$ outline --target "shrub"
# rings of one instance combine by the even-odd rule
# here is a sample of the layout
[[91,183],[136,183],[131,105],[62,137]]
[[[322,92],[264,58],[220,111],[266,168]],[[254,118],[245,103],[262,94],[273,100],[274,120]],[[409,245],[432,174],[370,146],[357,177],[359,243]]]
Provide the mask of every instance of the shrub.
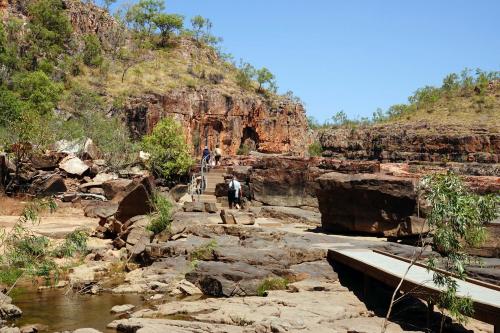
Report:
[[157,234],[169,228],[171,224],[171,213],[173,206],[171,202],[165,197],[160,194],[155,192],[152,196],[151,201],[155,213],[152,217],[147,229]]
[[274,290],[282,290],[286,289],[289,283],[290,282],[286,279],[282,278],[268,278],[270,279],[266,279],[258,286],[257,291],[257,295],[260,296],[265,296],[267,295],[267,291]]
[[89,235],[87,231],[83,230],[75,230],[66,236],[64,242],[55,249],[53,250],[52,255],[59,258],[66,257],[71,257],[78,253],[85,254],[87,251],[87,242]]
[[9,90],[4,87],[0,86],[0,126],[5,126],[9,123],[16,120],[20,117],[23,107],[23,103],[19,99],[13,92]]
[[244,156],[249,154],[250,152],[250,148],[247,144],[243,144],[238,148],[237,153],[237,155],[242,155]]
[[83,39],[85,44],[83,51],[83,60],[86,65],[91,66],[99,67],[103,62],[102,49],[101,44],[98,37],[95,35],[88,34],[90,35],[85,35]]
[[65,14],[63,0],[39,0],[31,3],[28,9],[30,17],[29,29],[30,33],[28,37],[29,41],[32,45],[30,51],[36,55],[47,57],[54,60],[64,50],[66,45],[70,40],[72,29],[67,13]]
[[27,104],[27,107],[41,114],[47,114],[53,111],[55,108],[62,95],[63,87],[61,84],[53,82],[43,71],[35,71],[33,72],[29,72],[17,74],[13,79],[14,83],[14,89]]
[[241,62],[236,75],[236,81],[239,86],[243,89],[248,90],[252,88],[252,83],[254,78],[256,74],[256,70],[255,69],[251,64],[243,62]]
[[171,117],[168,117],[161,120],[155,127],[150,135],[146,135],[142,141],[142,148],[152,155],[148,162],[148,166],[153,173],[166,179],[171,179],[185,175],[194,162],[189,153],[187,144],[180,124]]
[[323,151],[323,147],[321,145],[318,141],[316,141],[309,145],[308,150],[310,156],[315,156],[313,157],[322,156]]

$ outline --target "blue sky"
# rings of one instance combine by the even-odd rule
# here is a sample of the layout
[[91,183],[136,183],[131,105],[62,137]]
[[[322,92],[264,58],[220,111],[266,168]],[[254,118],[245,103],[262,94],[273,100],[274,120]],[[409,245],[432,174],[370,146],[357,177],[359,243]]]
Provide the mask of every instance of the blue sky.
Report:
[[198,14],[210,18],[214,24],[213,33],[224,38],[223,48],[237,59],[242,58],[257,67],[266,66],[276,75],[281,92],[291,90],[305,102],[308,114],[322,121],[343,109],[350,117],[371,116],[377,107],[386,108],[393,104],[406,102],[409,95],[418,88],[427,85],[439,85],[446,74],[460,71],[465,67],[489,70],[500,70],[500,1],[430,0],[383,0],[377,1],[295,0],[166,0],[167,11],[182,14],[189,18]]

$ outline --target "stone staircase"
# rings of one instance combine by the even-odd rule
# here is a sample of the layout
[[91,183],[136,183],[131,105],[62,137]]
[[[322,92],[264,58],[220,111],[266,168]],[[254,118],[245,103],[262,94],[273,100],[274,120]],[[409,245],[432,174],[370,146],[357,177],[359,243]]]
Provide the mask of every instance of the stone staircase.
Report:
[[217,199],[215,195],[215,190],[216,184],[224,182],[224,176],[227,172],[226,168],[219,167],[211,169],[208,173],[205,174],[207,184],[204,193],[199,196],[199,200],[202,202],[211,203],[217,203]]

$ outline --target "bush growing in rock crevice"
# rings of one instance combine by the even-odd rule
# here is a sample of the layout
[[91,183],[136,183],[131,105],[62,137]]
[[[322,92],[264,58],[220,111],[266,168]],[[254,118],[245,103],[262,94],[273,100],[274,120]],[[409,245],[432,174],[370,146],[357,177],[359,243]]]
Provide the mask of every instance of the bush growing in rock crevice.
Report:
[[192,165],[193,161],[189,153],[188,147],[180,124],[171,117],[167,117],[160,121],[153,130],[151,134],[144,137],[142,141],[143,150],[144,150],[152,155],[148,162],[148,166],[155,175],[170,180],[177,178],[187,173],[189,169]]

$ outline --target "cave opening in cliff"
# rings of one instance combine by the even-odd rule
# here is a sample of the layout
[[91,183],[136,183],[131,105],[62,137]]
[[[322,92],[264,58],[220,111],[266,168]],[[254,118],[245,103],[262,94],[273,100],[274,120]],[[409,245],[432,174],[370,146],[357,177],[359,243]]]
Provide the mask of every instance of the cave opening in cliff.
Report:
[[243,131],[243,135],[241,140],[240,149],[241,150],[253,151],[257,151],[259,147],[259,136],[258,134],[253,127],[245,127]]

